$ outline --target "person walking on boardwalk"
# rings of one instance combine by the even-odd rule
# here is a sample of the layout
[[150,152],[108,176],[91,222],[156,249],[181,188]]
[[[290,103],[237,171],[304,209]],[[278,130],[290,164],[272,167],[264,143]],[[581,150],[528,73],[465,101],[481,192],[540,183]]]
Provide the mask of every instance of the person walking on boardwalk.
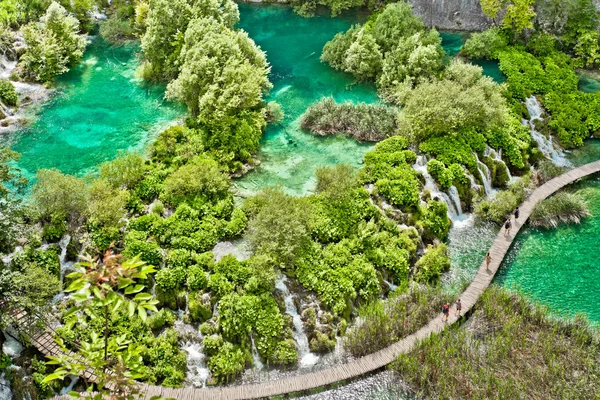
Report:
[[489,271],[489,266],[492,260],[490,253],[488,252],[486,255],[485,259],[486,267],[486,271]]
[[515,222],[519,219],[520,211],[518,206],[517,206],[514,213],[515,218]]
[[461,299],[459,298],[456,303],[456,315],[459,316],[461,315],[462,306]]
[[447,303],[445,303],[442,308],[442,321],[448,321],[449,311],[449,304]]
[[505,231],[504,236],[510,235],[511,225],[511,218],[507,219],[504,225]]

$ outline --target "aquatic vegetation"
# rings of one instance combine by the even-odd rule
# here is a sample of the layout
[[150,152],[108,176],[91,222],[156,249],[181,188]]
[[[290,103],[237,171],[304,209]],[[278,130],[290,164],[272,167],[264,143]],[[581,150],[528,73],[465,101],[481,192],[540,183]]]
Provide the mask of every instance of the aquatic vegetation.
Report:
[[529,223],[533,226],[538,226],[548,228],[554,228],[560,223],[580,223],[581,219],[591,215],[584,199],[576,193],[560,192],[536,205],[536,206],[529,219]]
[[345,134],[362,141],[380,141],[392,135],[396,129],[396,110],[385,105],[360,103],[356,104],[348,101],[340,104],[335,102],[333,98],[327,97],[312,105],[308,109],[302,116],[301,127],[315,134],[321,135],[336,134]]
[[[475,307],[468,324],[457,324],[420,342],[416,349],[407,354],[402,354],[391,367],[416,395],[432,398],[461,398],[474,396],[479,398],[502,397],[518,398],[524,396],[537,399],[543,399],[555,396],[570,398],[592,398],[600,389],[596,376],[600,373],[599,342],[598,333],[582,318],[577,318],[573,321],[556,320],[548,316],[547,310],[536,304],[529,302],[523,294],[517,294],[492,286],[484,293]],[[578,373],[583,369],[587,371],[583,374]]]

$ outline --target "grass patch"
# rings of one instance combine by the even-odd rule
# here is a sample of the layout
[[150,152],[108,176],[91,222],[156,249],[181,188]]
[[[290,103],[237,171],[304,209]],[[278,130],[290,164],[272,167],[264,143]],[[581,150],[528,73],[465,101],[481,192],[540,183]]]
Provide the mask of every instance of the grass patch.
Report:
[[441,313],[442,305],[446,302],[452,303],[452,296],[439,288],[413,286],[406,292],[392,297],[386,302],[380,300],[370,303],[359,310],[359,323],[348,331],[344,343],[344,348],[356,357],[364,356],[382,349],[408,336],[427,324],[431,319]]
[[554,228],[561,223],[580,223],[581,219],[592,215],[589,211],[588,206],[584,198],[577,193],[563,192],[559,192],[549,198],[544,200],[537,204],[529,219],[530,224],[535,227]]
[[525,296],[492,285],[482,296],[468,322],[462,326],[456,325],[421,342],[411,353],[401,355],[391,367],[416,394],[431,399],[481,399],[485,398],[504,399],[597,399],[600,392],[600,335],[581,315],[570,321],[549,318],[547,309],[529,302]]

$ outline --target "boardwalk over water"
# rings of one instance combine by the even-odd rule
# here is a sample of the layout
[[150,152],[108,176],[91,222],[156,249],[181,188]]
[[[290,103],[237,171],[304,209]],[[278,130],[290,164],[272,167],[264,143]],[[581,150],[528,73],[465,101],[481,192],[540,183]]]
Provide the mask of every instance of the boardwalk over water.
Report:
[[[418,341],[441,331],[459,319],[455,315],[455,307],[453,305],[448,322],[442,322],[441,315],[435,318],[416,332],[384,349],[351,362],[335,366],[324,370],[257,384],[209,388],[183,388],[177,389],[148,385],[141,385],[141,398],[148,399],[154,396],[179,399],[214,400],[255,399],[314,389],[357,377],[384,367],[396,359],[399,354],[409,352]],[[491,283],[514,239],[533,211],[536,204],[550,196],[565,186],[581,178],[600,171],[600,160],[572,170],[551,180],[533,191],[520,208],[520,217],[518,221],[513,220],[511,234],[505,237],[502,231],[498,234],[489,251],[492,259],[488,270],[483,262],[467,289],[460,295],[463,314],[469,311],[476,303],[481,295]],[[43,347],[38,347],[39,340],[32,343],[47,355],[48,339]]]

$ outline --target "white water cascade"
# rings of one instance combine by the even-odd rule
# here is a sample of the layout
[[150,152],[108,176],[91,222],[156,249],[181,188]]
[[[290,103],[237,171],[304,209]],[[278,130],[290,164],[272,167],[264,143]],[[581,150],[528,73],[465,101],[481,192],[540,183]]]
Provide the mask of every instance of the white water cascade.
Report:
[[294,303],[294,295],[290,293],[285,283],[287,279],[284,275],[276,282],[276,288],[283,293],[287,313],[292,316],[294,331],[294,338],[296,342],[299,359],[300,359],[299,364],[300,368],[304,368],[312,366],[319,360],[320,357],[310,352],[308,339],[304,330],[303,323]]
[[1,375],[0,376],[0,400],[9,400],[13,399],[12,392],[9,386],[9,382],[5,379],[5,375],[3,374]]
[[530,116],[530,121],[523,119],[522,124],[531,128],[531,135],[538,144],[538,149],[548,158],[558,165],[563,166],[569,166],[570,162],[565,157],[562,151],[555,148],[551,137],[548,138],[536,130],[535,125],[535,120],[543,120],[541,116],[542,114],[542,108],[535,96],[532,96],[526,99],[525,104]]
[[425,179],[424,189],[429,190],[432,198],[438,197],[443,200],[448,206],[448,212],[451,218],[454,219],[462,214],[462,210],[460,206],[460,200],[456,189],[453,185],[450,190],[454,189],[456,196],[453,200],[444,192],[440,191],[432,176],[427,172],[427,158],[423,155],[419,155],[412,168],[421,173]]
[[513,180],[512,174],[511,174],[507,164],[506,164],[502,158],[502,149],[499,149],[498,152],[486,145],[486,149],[485,150],[484,155],[498,162],[501,162],[505,167],[506,171],[509,181]]
[[[48,99],[51,92],[51,90],[40,84],[21,82],[16,82],[12,81],[19,98],[19,107],[7,107],[0,104],[0,109],[6,116],[0,125],[0,134],[10,132],[22,125],[27,118],[23,111],[24,107],[31,104],[39,103]],[[17,61],[11,59],[5,54],[0,54],[0,79],[9,79],[13,73],[17,65]],[[16,41],[15,46],[20,45]],[[16,38],[20,40],[23,38]]]
[[473,153],[476,159],[480,175],[484,189],[484,192],[487,197],[492,197],[496,192],[492,186],[492,179],[490,171],[487,165],[481,161],[479,159],[476,153]]
[[449,195],[459,216],[463,214],[459,195],[457,188],[453,184],[448,190]]
[[205,387],[208,379],[210,375],[210,371],[206,364],[206,357],[203,351],[203,335],[192,325],[185,323],[181,320],[177,320],[174,325],[174,329],[178,332],[183,344],[180,348],[187,353],[186,362],[187,371],[185,379],[195,387]]
[[251,339],[252,353],[254,365],[255,369],[261,370],[265,367],[261,360],[254,339],[254,335],[251,335]]

